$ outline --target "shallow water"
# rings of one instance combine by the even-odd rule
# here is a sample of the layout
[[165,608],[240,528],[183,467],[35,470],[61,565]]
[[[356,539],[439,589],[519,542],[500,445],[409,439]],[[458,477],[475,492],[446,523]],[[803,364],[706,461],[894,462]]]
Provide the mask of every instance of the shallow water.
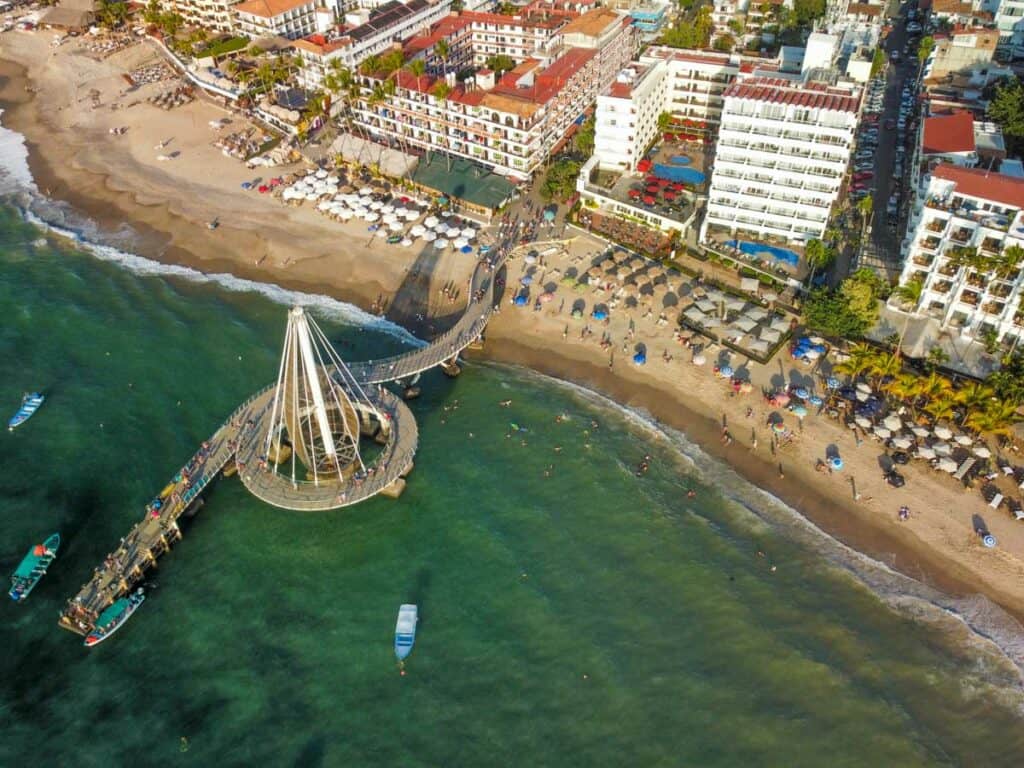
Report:
[[[43,387],[49,399],[31,423],[0,440],[0,567],[11,571],[30,544],[57,529],[65,540],[59,558],[26,605],[7,604],[0,613],[5,638],[0,703],[6,715],[0,765],[22,765],[44,753],[47,764],[106,765],[454,765],[833,766],[1018,765],[1024,750],[1015,673],[995,655],[925,610],[923,622],[888,607],[809,537],[796,535],[773,501],[677,440],[657,439],[628,413],[540,377],[500,367],[470,366],[456,382],[431,373],[413,408],[420,422],[421,445],[407,491],[399,501],[377,499],[338,513],[303,515],[271,509],[247,495],[234,478],[219,482],[181,541],[152,576],[158,587],[118,637],[91,651],[55,624],[60,608],[141,514],[142,507],[243,397],[274,378],[286,307],[265,295],[165,274],[139,263],[102,261],[57,240],[38,246],[39,230],[2,208],[0,234],[0,400],[13,411],[23,391]],[[317,310],[346,358],[379,357],[404,345],[396,333],[360,327],[363,316],[322,300]],[[417,602],[422,618],[407,677],[399,677],[391,648],[397,606]],[[639,480],[634,469],[645,452],[652,455],[651,472]],[[528,430],[509,436],[512,421]]]

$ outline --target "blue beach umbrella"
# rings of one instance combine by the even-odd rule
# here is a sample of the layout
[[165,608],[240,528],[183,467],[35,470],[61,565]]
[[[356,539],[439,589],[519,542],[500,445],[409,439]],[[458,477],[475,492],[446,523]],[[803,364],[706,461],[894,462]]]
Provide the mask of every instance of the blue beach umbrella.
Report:
[[550,222],[555,219],[555,211],[549,208],[550,209],[545,210],[543,216],[544,220]]
[[606,312],[602,311],[593,311],[592,317],[596,320],[605,320],[608,316]]
[[525,306],[527,303],[527,297],[524,295],[520,295],[515,298],[514,303],[515,306]]
[[804,406],[800,405],[796,405],[790,409],[792,413],[796,416],[801,419],[807,415],[808,411]]
[[835,389],[839,387],[840,383],[838,379],[834,377],[828,377],[826,380],[826,387],[830,389]]
[[990,534],[985,534],[982,539],[983,545],[987,548],[993,548],[996,546],[997,542],[996,538]]
[[829,464],[833,470],[837,471],[842,470],[843,466],[843,460],[838,456],[834,456],[829,460]]
[[527,286],[531,285],[533,281],[532,277],[528,275],[525,276],[520,279],[520,282],[522,285]]
[[801,387],[794,390],[795,396],[801,399],[806,399],[809,397],[809,393],[806,389]]
[[639,352],[633,356],[633,362],[637,365],[644,365],[646,362],[646,356],[643,352]]
[[811,405],[816,407],[823,405],[823,399],[817,395],[813,395],[808,398],[807,402]]
[[466,254],[470,253],[473,251],[473,247],[469,245],[465,245],[460,249],[461,253]]
[[719,375],[723,377],[727,378],[732,376],[734,371],[730,366],[724,366],[719,369]]

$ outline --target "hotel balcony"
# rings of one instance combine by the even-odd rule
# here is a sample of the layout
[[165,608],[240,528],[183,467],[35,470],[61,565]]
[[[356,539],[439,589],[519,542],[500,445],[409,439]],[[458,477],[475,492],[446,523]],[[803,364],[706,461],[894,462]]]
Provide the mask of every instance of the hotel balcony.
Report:
[[933,236],[928,236],[919,241],[918,246],[922,249],[927,250],[932,252],[936,252],[940,249],[942,241],[940,238]]
[[925,227],[928,231],[940,234],[944,232],[948,223],[948,219],[933,219],[926,224]]
[[934,256],[917,252],[911,259],[912,263],[918,266],[926,267],[930,267],[934,260]]
[[1002,246],[1002,240],[988,236],[986,236],[980,244],[980,250],[997,255],[1001,252]]
[[952,282],[945,280],[938,280],[931,286],[930,290],[937,293],[944,294],[949,293],[953,286]]
[[990,301],[982,305],[981,309],[984,313],[992,315],[1001,315],[1005,308],[1005,304],[1000,302]]
[[989,296],[999,299],[1006,299],[1012,293],[1013,289],[1012,285],[1002,281],[990,282],[987,291]]
[[975,231],[969,228],[961,227],[952,232],[948,237],[955,242],[964,245],[968,244],[971,240]]
[[981,300],[980,294],[973,291],[964,290],[959,298],[959,302],[974,307],[978,307]]

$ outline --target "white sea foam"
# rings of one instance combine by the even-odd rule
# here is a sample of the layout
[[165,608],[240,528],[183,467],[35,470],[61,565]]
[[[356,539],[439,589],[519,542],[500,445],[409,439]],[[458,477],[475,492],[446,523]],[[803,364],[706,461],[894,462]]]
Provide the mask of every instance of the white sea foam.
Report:
[[733,512],[784,531],[787,536],[807,546],[877,595],[892,608],[906,615],[951,629],[960,626],[968,631],[966,640],[975,651],[980,664],[991,663],[986,679],[1001,687],[1005,684],[1006,671],[1012,669],[1014,678],[1010,694],[1014,706],[1024,707],[1021,684],[1024,680],[1024,626],[985,596],[953,597],[901,573],[881,562],[853,549],[827,533],[779,498],[743,478],[726,463],[709,455],[682,432],[662,424],[645,410],[621,405],[601,394],[580,385],[518,368],[528,378],[537,378],[571,392],[590,405],[617,413],[633,427],[669,446],[708,484],[733,503]]
[[[0,125],[0,195],[11,194],[22,191],[35,191],[36,187],[28,163],[28,151],[24,138],[21,134],[6,128]],[[0,108],[0,122],[4,111]]]

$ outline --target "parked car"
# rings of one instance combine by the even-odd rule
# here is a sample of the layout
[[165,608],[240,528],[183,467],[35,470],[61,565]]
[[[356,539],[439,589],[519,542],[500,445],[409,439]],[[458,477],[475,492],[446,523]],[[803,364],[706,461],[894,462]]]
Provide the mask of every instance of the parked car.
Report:
[[887,118],[884,123],[884,127],[889,130],[893,130],[896,126],[896,120],[892,118]]
[[871,171],[863,171],[854,173],[852,178],[856,181],[866,181],[871,179],[874,177],[874,173]]

